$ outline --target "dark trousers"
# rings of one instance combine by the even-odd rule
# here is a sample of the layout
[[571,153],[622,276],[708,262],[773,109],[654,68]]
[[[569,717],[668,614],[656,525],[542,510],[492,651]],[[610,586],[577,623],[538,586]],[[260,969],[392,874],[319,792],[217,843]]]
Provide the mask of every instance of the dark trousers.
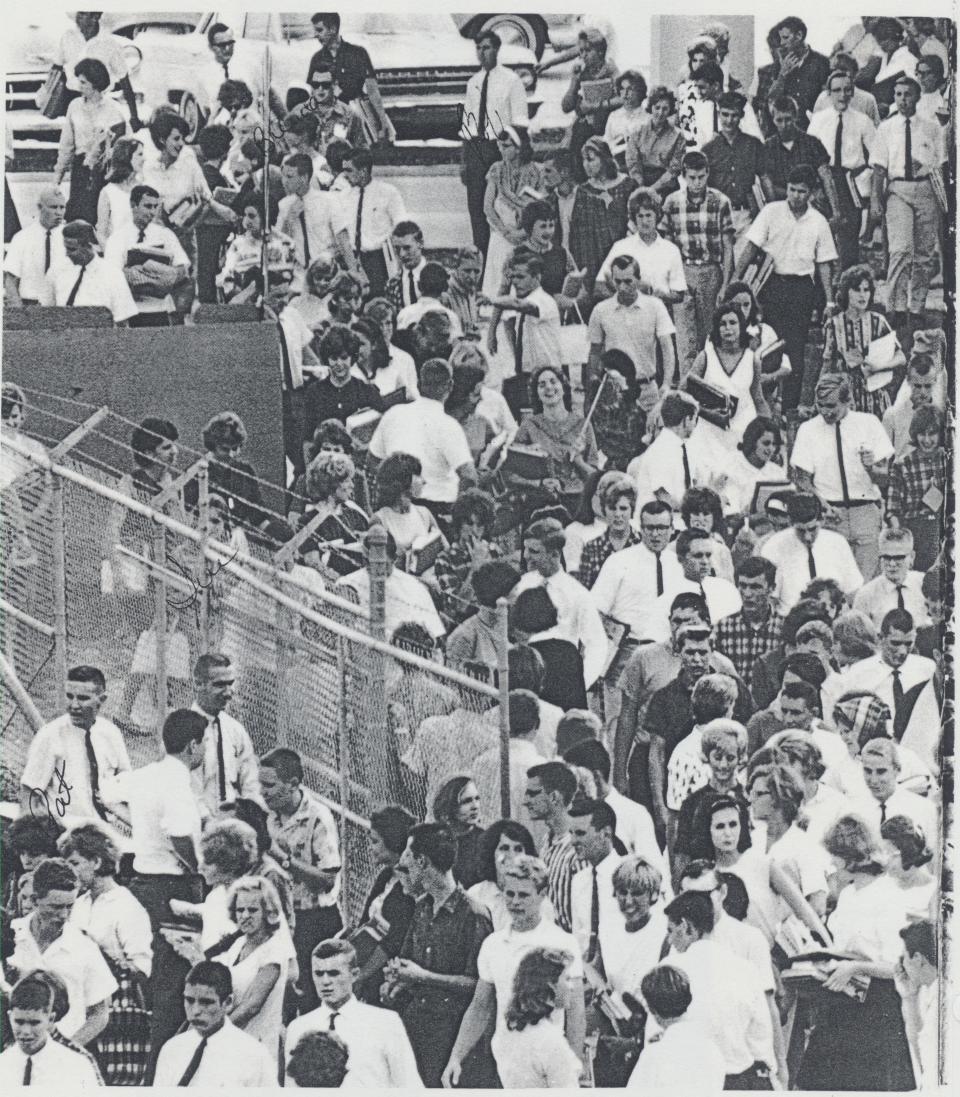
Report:
[[474,243],[485,255],[489,244],[490,230],[483,208],[487,173],[492,165],[501,158],[496,141],[492,140],[469,139],[463,143],[462,152],[465,184],[467,191],[467,201]]
[[839,257],[840,269],[844,270],[859,263],[860,251],[859,241],[862,216],[862,210],[855,207],[845,171],[830,168],[837,194],[841,217],[841,222],[838,228],[832,229]]
[[773,1090],[769,1074],[769,1070],[764,1063],[754,1063],[751,1067],[742,1072],[726,1075],[724,1089],[733,1091],[748,1090]]
[[230,227],[212,223],[208,224],[201,222],[196,229],[197,254],[196,269],[197,297],[201,303],[212,304],[217,303],[217,289],[215,280],[221,266],[221,251],[230,235]]
[[12,239],[21,229],[21,224],[8,182],[5,178],[4,183],[4,244],[9,243]]
[[790,360],[793,373],[783,381],[783,408],[785,412],[796,410],[799,404],[805,365],[805,351],[811,319],[817,297],[816,285],[813,277],[772,274],[761,292],[761,303],[765,320],[785,342],[785,350]]
[[319,1001],[312,977],[311,956],[313,949],[322,941],[333,937],[344,927],[338,906],[320,908],[297,910],[293,938],[299,969],[299,984],[300,994],[299,1013],[304,1014],[318,1007]]
[[383,297],[388,276],[386,261],[382,249],[380,250],[360,253],[360,262],[369,282],[369,297]]
[[150,980],[150,998],[152,1005],[150,1032],[151,1049],[146,1072],[146,1084],[151,1084],[159,1051],[165,1041],[176,1034],[185,1019],[182,998],[186,976],[190,968],[188,962],[175,951],[160,933],[160,925],[174,921],[169,905],[171,898],[196,903],[201,902],[203,895],[203,882],[199,876],[135,875],[129,883],[129,889],[147,911],[153,931],[153,962]]

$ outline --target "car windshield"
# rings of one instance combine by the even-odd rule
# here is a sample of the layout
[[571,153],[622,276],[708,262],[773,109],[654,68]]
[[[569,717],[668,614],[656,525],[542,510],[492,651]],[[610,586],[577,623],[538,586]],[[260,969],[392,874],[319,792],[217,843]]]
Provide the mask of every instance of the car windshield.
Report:
[[[447,29],[442,14],[422,13],[386,14],[382,12],[356,12],[343,15],[341,32],[348,41],[351,34],[370,36],[384,36],[399,33],[417,33],[430,36]],[[290,40],[312,39],[315,35],[310,13],[281,13],[283,37]]]

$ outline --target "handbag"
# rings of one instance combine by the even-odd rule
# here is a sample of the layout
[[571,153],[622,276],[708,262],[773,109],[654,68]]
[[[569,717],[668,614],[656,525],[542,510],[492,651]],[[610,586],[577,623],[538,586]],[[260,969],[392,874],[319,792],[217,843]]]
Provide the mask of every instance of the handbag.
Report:
[[731,421],[737,410],[738,400],[735,396],[691,373],[687,378],[685,384],[686,391],[699,403],[700,418],[722,429],[728,429]]
[[68,103],[67,80],[63,67],[55,64],[51,68],[44,84],[36,96],[36,104],[42,115],[47,118],[57,118],[64,114]]

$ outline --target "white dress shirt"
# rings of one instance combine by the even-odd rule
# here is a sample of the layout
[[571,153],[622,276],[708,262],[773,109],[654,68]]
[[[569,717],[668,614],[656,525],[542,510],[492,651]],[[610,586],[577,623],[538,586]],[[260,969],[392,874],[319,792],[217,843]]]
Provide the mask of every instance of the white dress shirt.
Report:
[[[21,786],[44,791],[51,809],[59,797],[64,800],[62,816],[66,825],[103,821],[94,806],[92,785],[84,731],[73,724],[70,715],[66,714],[42,726],[31,739],[27,751],[27,759],[21,777]],[[122,733],[111,721],[98,716],[92,726],[90,737],[99,772],[99,791],[104,803],[115,803],[122,798],[116,780],[118,775],[130,771],[131,765]],[[69,798],[62,795],[58,773],[70,788]],[[34,797],[36,811],[44,811],[40,797]]]
[[[253,107],[262,114],[262,80],[263,66],[254,57],[236,53],[230,58],[225,72],[224,66],[215,60],[211,51],[204,45],[205,58],[201,60],[197,80],[202,97],[202,110],[216,112],[220,88],[227,79],[244,82],[253,96]],[[237,48],[242,51],[248,43],[242,40]]]
[[132,844],[135,854],[133,868],[139,874],[186,875],[186,869],[175,853],[170,837],[188,837],[193,839],[194,848],[198,853],[202,821],[201,805],[192,788],[189,769],[178,759],[168,754],[161,761],[149,764],[129,774],[125,780],[131,820]]
[[775,981],[770,949],[762,932],[754,926],[736,919],[723,911],[715,923],[714,928],[709,935],[709,939],[750,964],[764,993],[772,993],[775,989]]
[[874,56],[880,56],[881,66],[874,78],[875,85],[901,74],[915,79],[917,58],[905,43],[895,50],[888,60],[881,48],[874,52]]
[[655,601],[649,621],[649,627],[641,639],[664,643],[670,640],[669,612],[673,601],[680,593],[704,594],[713,625],[724,618],[738,613],[742,607],[742,600],[736,586],[728,580],[709,575],[699,583],[685,578],[681,575],[680,579],[666,588],[665,593]]
[[[848,666],[840,675],[840,694],[863,691],[875,693],[893,711],[893,669],[879,653]],[[899,669],[901,682],[905,693],[918,684],[929,680],[934,675],[935,665],[932,660],[916,654],[909,654],[905,662]]]
[[[760,548],[760,555],[772,561],[777,567],[777,579],[775,596],[784,612],[799,600],[801,593],[811,580],[808,551],[792,527],[773,534]],[[841,534],[821,529],[812,547],[816,576],[834,578],[846,595],[852,595],[864,582],[849,544]]]
[[80,895],[74,903],[69,920],[71,924],[89,936],[100,948],[104,955],[116,962],[124,962],[135,965],[147,978],[151,975],[153,951],[153,933],[149,917],[144,907],[126,887],[116,886],[104,892],[94,900],[88,891]]
[[446,412],[442,403],[431,398],[421,397],[408,404],[397,405],[388,409],[379,422],[370,442],[370,453],[380,461],[395,452],[409,453],[421,462],[424,485],[420,496],[425,500],[441,503],[454,503],[459,492],[459,480],[456,470],[473,462],[468,442],[462,426]]
[[[854,111],[865,115],[876,127],[881,120],[876,98],[870,93],[855,87],[853,91],[853,96],[848,107],[848,113]],[[819,95],[814,106],[814,115],[832,108],[832,102],[828,91],[824,90]]]
[[614,873],[624,857],[612,850],[597,866],[588,865],[575,873],[571,882],[571,899],[572,931],[585,961],[589,958],[593,885],[594,872],[597,879],[599,923],[598,936],[601,957],[615,954],[623,924],[623,916],[616,901],[612,882]]
[[643,1092],[712,1093],[723,1091],[727,1070],[723,1055],[705,1028],[685,1015],[655,1038],[647,1041],[625,1087]]
[[[509,743],[510,817],[517,819],[530,830],[530,818],[524,806],[524,798],[528,770],[546,761],[532,741],[513,737]],[[500,749],[498,743],[476,757],[470,770],[480,795],[481,819],[498,819],[502,817],[501,804],[501,784]]]
[[201,800],[211,815],[218,814],[221,800],[219,789],[219,766],[217,748],[217,725],[222,733],[226,801],[231,802],[239,798],[251,799],[263,804],[260,788],[258,760],[249,735],[241,723],[223,710],[214,718],[195,703],[191,709],[208,720],[203,742],[204,764],[191,772],[191,782],[196,798]]
[[[880,490],[869,474],[859,454],[868,450],[877,464],[889,459],[894,453],[893,446],[879,419],[870,413],[850,410],[839,423],[848,499],[880,501]],[[845,501],[836,438],[836,424],[828,424],[820,414],[799,425],[790,460],[791,466],[813,476],[813,490],[823,500],[829,502]]]
[[400,284],[401,307],[409,306],[415,302],[411,293],[411,284],[419,298],[419,277],[427,261],[425,258],[421,258],[415,267],[410,268],[400,265],[397,274]]
[[[498,63],[488,74],[486,70],[481,69],[468,80],[465,92],[460,137],[467,140],[474,139],[492,140],[508,126],[525,128],[529,126],[529,116],[526,92],[519,75]],[[479,132],[482,86],[487,76],[486,119],[483,133]]]
[[360,197],[360,187],[353,187],[338,194],[337,198],[341,205],[343,221],[355,251],[371,252],[380,251],[391,236],[395,225],[407,218],[405,203],[398,189],[393,184],[373,177],[363,188],[363,204],[361,212],[361,238],[358,250],[356,236],[357,215]]
[[[630,626],[631,636],[641,638],[648,634],[658,595],[657,582],[657,556],[643,544],[637,544],[612,553],[603,564],[590,593],[597,608],[600,612]],[[664,550],[659,554],[661,565],[664,592],[679,584],[683,577],[682,568],[675,555]]]
[[622,256],[627,256],[636,260],[640,268],[641,280],[649,284],[656,295],[664,296],[678,292],[685,294],[687,287],[680,250],[675,244],[658,234],[652,243],[647,244],[634,233],[614,243],[601,267],[596,280],[602,283],[611,277],[613,259]]
[[[905,117],[898,112],[890,115],[878,126],[870,157],[870,166],[884,169],[891,180],[905,179]],[[933,169],[940,167],[946,159],[945,131],[943,126],[915,114],[911,119],[911,156],[914,166],[914,179],[927,177]]]
[[828,154],[832,167],[840,166],[849,172],[867,166],[877,127],[866,115],[857,110],[849,108],[842,113],[841,149],[842,163],[838,165],[834,163],[837,126],[841,113],[831,106],[812,114],[807,131],[808,135],[819,139]]
[[682,453],[685,446],[689,465],[691,485],[707,483],[712,474],[709,443],[696,428],[692,436],[684,441],[673,429],[664,428],[647,449],[628,465],[627,471],[637,482],[637,502],[634,516],[638,519],[643,505],[655,499],[657,491],[664,490],[679,504],[686,490]]
[[[554,298],[541,287],[537,287],[522,299],[525,303],[536,305],[537,314],[527,314],[522,317],[522,364],[524,372],[531,373],[544,366],[555,365],[562,360],[560,315],[558,306]],[[514,312],[517,324],[520,324],[520,314]]]
[[[339,1009],[331,1027],[331,1008],[325,1004],[291,1021],[287,1029],[285,1047],[289,1062],[290,1053],[305,1033],[334,1030],[347,1046],[349,1054],[345,1087],[357,1089],[408,1088],[421,1091],[424,1087],[418,1072],[415,1057],[402,1021],[394,1011],[365,1004],[352,997]],[[288,1076],[284,1086],[294,1087],[294,1082]]]
[[[175,234],[171,230],[156,222],[152,222],[146,225],[142,247],[161,249],[169,256],[174,267],[183,267],[189,269],[191,262]],[[104,250],[104,259],[122,270],[126,267],[127,253],[141,244],[139,237],[140,232],[132,221],[130,223],[116,226],[109,239]]]
[[901,787],[897,787],[881,808],[880,802],[871,795],[863,798],[857,802],[857,811],[879,832],[883,820],[887,820],[899,815],[905,816],[921,828],[930,848],[935,851],[941,846],[937,804],[928,798]]
[[[222,1089],[235,1088],[276,1088],[278,1083],[277,1066],[264,1047],[255,1039],[225,1019],[221,1028],[209,1038],[198,1068],[188,1086]],[[153,1084],[157,1087],[177,1087],[202,1039],[192,1027],[174,1036],[161,1047],[158,1057]]]
[[279,229],[295,241],[298,259],[304,267],[323,255],[338,255],[337,234],[351,228],[346,223],[341,196],[311,189],[302,199],[303,213],[307,231],[307,243],[309,250],[309,263],[304,246],[304,237],[300,214],[293,209],[298,197],[289,194],[280,200],[278,222]]
[[[422,624],[435,640],[446,634],[446,630],[440,618],[427,587],[417,577],[409,575],[394,568],[385,582],[385,626],[388,637],[401,624],[410,621]],[[368,570],[363,568],[343,578],[340,584],[350,587],[357,594],[361,608],[368,615],[370,608],[370,579]]]
[[[113,264],[95,255],[83,269],[83,277],[73,303],[73,307],[104,307],[110,310],[115,324],[125,322],[139,312],[123,273]],[[81,274],[81,268],[71,261],[67,260],[51,267],[41,287],[39,299],[41,305],[65,307]]]
[[[26,226],[12,238],[7,247],[2,269],[19,280],[18,292],[21,300],[39,301],[41,297],[46,273],[44,266],[45,262],[47,230],[37,220]],[[62,225],[50,230],[51,254],[50,268],[68,262],[63,243]]]
[[514,594],[539,586],[545,587],[557,610],[558,618],[555,635],[581,647],[583,659],[585,688],[589,689],[601,674],[606,660],[609,642],[598,611],[588,591],[574,578],[561,570],[546,579],[539,572],[531,571],[522,576],[514,590]]
[[101,1086],[101,1081],[94,1066],[86,1056],[69,1048],[48,1036],[42,1048],[29,1057],[22,1052],[17,1044],[13,1043],[0,1054],[0,1088],[7,1093],[15,1092],[22,1086],[28,1059],[31,1063],[31,1087],[45,1087],[59,1089],[62,1093],[68,1084],[70,1090]]
[[[883,575],[878,575],[863,586],[856,594],[853,601],[853,608],[866,614],[879,629],[886,614],[892,609],[898,608],[898,594],[899,588]],[[902,588],[904,607],[909,611],[918,627],[927,626],[930,622],[926,610],[926,602],[921,589],[924,576],[920,571],[909,570]]]
[[822,214],[810,206],[799,218],[790,210],[787,201],[772,201],[764,206],[748,230],[746,238],[773,258],[775,274],[787,276],[814,276],[816,264],[834,261],[838,256],[829,224]]
[[[759,1060],[772,1066],[775,1062],[770,1014],[761,982],[752,965],[712,940],[702,939],[693,943],[682,953],[671,951],[666,962],[683,970],[689,978],[692,1000],[686,1016],[707,1032],[721,1053],[727,1074],[740,1073]],[[659,1029],[654,1019],[649,1017],[647,1023],[648,1040]]]
[[111,998],[118,986],[99,948],[92,940],[69,922],[65,924],[59,937],[42,951],[30,930],[31,914],[11,921],[14,938],[14,948],[8,962],[21,974],[37,968],[55,973],[64,981],[68,993],[69,1009],[57,1025],[58,1030],[69,1039],[85,1024],[87,1010]]
[[57,63],[64,68],[67,79],[67,89],[79,93],[79,85],[74,72],[76,63],[83,58],[89,58],[101,61],[106,67],[113,85],[128,75],[128,68],[124,52],[125,40],[102,29],[90,39],[86,39],[75,23],[65,30],[60,38],[55,58]]
[[404,331],[415,326],[427,312],[440,312],[446,315],[450,322],[451,334],[451,341],[460,338],[463,334],[461,321],[455,312],[444,305],[436,298],[421,295],[415,303],[403,307],[397,314],[395,324],[397,331]]
[[622,841],[629,854],[642,856],[650,863],[663,869],[663,854],[656,840],[655,831],[650,813],[645,807],[611,787],[604,798],[616,814],[616,837]]
[[659,963],[667,937],[668,922],[663,910],[663,902],[656,902],[651,909],[647,923],[641,929],[631,932],[627,931],[621,914],[619,924],[612,921],[606,925],[603,948],[603,960],[607,983],[617,1001],[621,1002],[624,991],[639,999],[639,989],[644,975]]

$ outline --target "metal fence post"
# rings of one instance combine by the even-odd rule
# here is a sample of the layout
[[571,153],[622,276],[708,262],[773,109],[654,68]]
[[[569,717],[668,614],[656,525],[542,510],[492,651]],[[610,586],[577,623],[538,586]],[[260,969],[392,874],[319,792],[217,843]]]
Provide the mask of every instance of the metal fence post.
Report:
[[500,764],[500,782],[501,816],[507,819],[511,817],[510,767],[509,673],[508,655],[509,651],[509,602],[505,597],[497,601],[497,611],[496,624],[499,698]]
[[[153,573],[154,605],[154,621],[156,660],[156,690],[158,721],[158,726],[162,727],[168,707],[167,674],[167,656],[166,647],[168,622],[166,585],[163,570],[158,570]],[[155,529],[153,543],[153,555],[160,569],[166,569],[166,538],[164,526],[158,524]]]
[[[368,784],[387,802],[396,801],[398,792],[393,753],[394,748],[389,733],[386,685],[387,657],[380,651],[369,651],[370,671],[367,677],[367,685],[370,691],[369,703],[365,708],[370,717],[365,736],[362,731],[365,755],[369,751],[370,775],[372,779]],[[390,563],[387,558],[387,532],[381,524],[375,523],[370,528],[366,536],[368,558],[370,617],[370,634],[376,639],[386,642],[386,585]]]
[[[200,546],[200,564],[202,571],[206,571],[207,563],[205,552],[209,537],[209,461],[204,459],[197,474],[199,519],[202,538]],[[201,653],[208,653],[210,646],[209,626],[210,610],[210,584],[205,582],[200,600],[199,612],[200,616],[199,624]]]
[[337,677],[339,685],[339,694],[337,712],[338,767],[340,779],[340,794],[342,829],[340,846],[344,853],[341,859],[341,896],[345,906],[349,900],[350,892],[349,888],[350,868],[348,821],[345,812],[350,809],[350,784],[352,769],[347,703],[348,688],[346,641],[339,634],[336,638]]
[[62,712],[66,707],[66,679],[68,667],[67,646],[67,588],[63,478],[55,472],[52,477],[52,549],[54,612],[55,665],[57,675],[58,707]]

